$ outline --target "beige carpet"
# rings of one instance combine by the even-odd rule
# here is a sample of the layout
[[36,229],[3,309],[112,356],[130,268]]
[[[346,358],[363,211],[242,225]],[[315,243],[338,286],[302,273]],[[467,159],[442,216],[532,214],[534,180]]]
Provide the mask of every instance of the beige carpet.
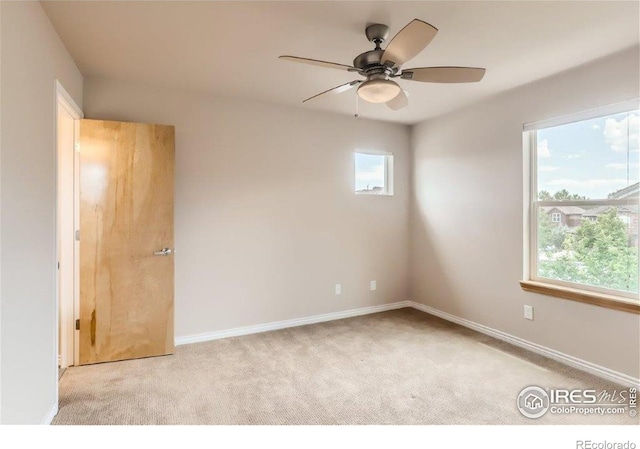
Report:
[[177,347],[176,355],[66,369],[60,383],[60,410],[53,424],[554,424],[638,424],[638,420],[625,416],[546,415],[534,421],[521,416],[516,407],[516,398],[522,388],[531,385],[546,387],[617,389],[621,387],[413,309],[404,309],[372,315],[258,334]]

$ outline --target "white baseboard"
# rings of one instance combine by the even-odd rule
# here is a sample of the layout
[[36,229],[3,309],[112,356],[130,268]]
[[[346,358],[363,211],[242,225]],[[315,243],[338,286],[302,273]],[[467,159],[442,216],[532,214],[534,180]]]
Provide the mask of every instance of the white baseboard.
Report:
[[595,364],[546,347],[537,344],[486,326],[461,318],[419,303],[408,301],[411,307],[479,332],[552,359],[569,366],[589,373],[604,379],[629,387],[633,387],[640,388],[640,380],[633,377]]
[[231,337],[246,335],[305,325],[336,320],[375,313],[402,308],[411,307],[410,301],[403,301],[392,303],[355,309],[318,315],[302,318],[267,323],[199,334],[195,335],[185,336],[175,338],[175,346],[208,341]]
[[[607,380],[630,387],[640,387],[640,380],[633,377],[537,344],[492,328],[464,319],[413,301],[403,301],[393,303],[307,317],[242,327],[175,338],[175,346],[264,332],[364,315],[403,308],[411,307],[446,320],[544,356]],[[51,412],[49,423],[57,412],[57,408]]]
[[57,400],[56,402],[52,407],[51,409],[44,418],[41,423],[43,425],[50,425],[55,416],[57,415],[58,411],[58,405]]

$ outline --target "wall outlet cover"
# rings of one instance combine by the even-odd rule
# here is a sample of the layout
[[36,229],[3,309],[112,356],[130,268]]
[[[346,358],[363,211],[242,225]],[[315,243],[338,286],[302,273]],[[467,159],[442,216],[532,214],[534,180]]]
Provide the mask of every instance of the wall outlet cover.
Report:
[[533,320],[533,307],[529,305],[525,305],[524,308],[524,315],[525,319],[532,320]]

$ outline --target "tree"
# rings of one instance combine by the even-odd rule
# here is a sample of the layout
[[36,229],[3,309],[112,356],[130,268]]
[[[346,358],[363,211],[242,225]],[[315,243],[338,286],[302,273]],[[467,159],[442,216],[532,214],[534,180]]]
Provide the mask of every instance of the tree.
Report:
[[584,283],[584,279],[582,267],[578,264],[574,257],[569,253],[563,252],[560,256],[549,260],[541,261],[538,268],[539,274],[543,277],[577,283]]
[[[638,248],[628,246],[626,226],[617,216],[616,208],[611,208],[608,212],[601,214],[596,221],[584,220],[579,228],[573,234],[567,233],[561,246],[563,250],[555,253],[540,263],[539,270],[541,276],[583,284],[604,287],[624,291],[638,291]],[[550,233],[544,229],[545,220],[541,219],[543,239],[549,239]]]
[[538,218],[538,248],[545,251],[549,255],[558,251],[561,250],[568,230],[567,227],[552,223],[551,218],[548,213],[541,213]]
[[629,290],[638,291],[638,258],[637,247],[629,247],[626,226],[617,216],[616,208],[611,208],[608,212],[600,215],[596,221],[585,221],[576,232],[573,244],[576,259],[583,263],[585,267],[585,276],[591,285],[597,285],[620,290]]
[[538,199],[541,201],[551,200],[552,199],[552,195],[547,191],[545,190],[541,190],[538,195]]
[[[600,214],[595,221],[583,220],[581,224],[575,231],[551,222],[550,216],[546,213],[541,213],[538,218],[538,253],[539,257],[538,274],[548,278],[624,291],[638,291],[638,248],[629,246],[626,225],[617,217],[617,209],[613,207],[605,213]],[[569,193],[565,188],[552,194],[545,190],[538,192],[539,201],[553,200],[562,201],[587,199],[583,196]]]
[[554,194],[552,199],[554,200],[558,200],[562,201],[567,200],[582,200],[586,199],[586,197],[578,195],[579,194],[570,194],[566,189],[562,189]]
[[561,190],[552,195],[547,191],[543,190],[538,193],[538,198],[540,201],[553,200],[561,201],[576,200],[583,200],[588,198],[577,194],[573,194],[569,193],[565,188]]

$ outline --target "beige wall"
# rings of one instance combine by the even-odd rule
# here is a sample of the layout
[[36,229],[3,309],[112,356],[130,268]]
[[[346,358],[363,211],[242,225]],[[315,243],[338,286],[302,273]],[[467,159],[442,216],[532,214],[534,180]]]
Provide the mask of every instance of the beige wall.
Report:
[[[522,124],[579,111],[637,97],[639,73],[638,47],[607,58],[512,91],[463,110],[415,126],[412,130],[414,188],[411,225],[411,296],[417,301],[435,308],[635,377],[640,377],[639,316],[561,299],[523,292],[518,283],[522,276],[523,246],[523,169]],[[535,321],[528,321],[523,318],[523,304],[533,304]]]
[[56,157],[54,133],[55,99],[54,80],[58,78],[79,105],[82,99],[82,77],[41,8],[38,2],[3,2],[1,6],[1,125],[2,131],[0,144],[1,266],[1,412],[1,423],[41,423],[56,404],[56,337],[55,249]]
[[[84,86],[84,111],[87,118],[162,123],[176,126],[175,244],[176,282],[176,337],[406,300],[408,283],[409,129],[405,126],[290,108],[86,78]],[[394,197],[356,196],[353,192],[353,152],[358,148],[391,151],[395,157],[395,193]],[[342,283],[344,293],[337,297],[333,291],[336,283]],[[369,280],[377,280],[377,292],[369,291]]]

